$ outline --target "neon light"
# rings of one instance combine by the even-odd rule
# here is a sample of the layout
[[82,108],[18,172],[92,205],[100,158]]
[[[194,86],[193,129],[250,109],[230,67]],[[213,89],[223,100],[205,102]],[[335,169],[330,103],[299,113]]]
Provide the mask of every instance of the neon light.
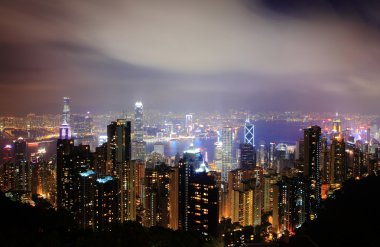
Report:
[[107,181],[112,181],[113,179],[113,177],[109,176],[105,176],[107,177],[100,178],[96,180],[98,183],[102,183],[103,184],[109,182]]
[[96,173],[92,170],[88,170],[88,171],[78,174],[83,177],[90,177],[88,176],[93,175]]

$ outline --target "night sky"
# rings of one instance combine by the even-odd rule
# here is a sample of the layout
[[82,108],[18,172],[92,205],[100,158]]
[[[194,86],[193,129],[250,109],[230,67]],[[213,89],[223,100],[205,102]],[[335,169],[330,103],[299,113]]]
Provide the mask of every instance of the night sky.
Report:
[[232,108],[248,109],[252,111],[285,110],[379,113],[380,97],[380,1],[351,0],[140,0],[82,1],[78,0],[0,0],[0,114],[59,113],[62,108],[62,96],[72,97],[72,108],[74,112],[93,112],[131,110],[136,99],[143,101],[145,108],[179,111],[220,110]]

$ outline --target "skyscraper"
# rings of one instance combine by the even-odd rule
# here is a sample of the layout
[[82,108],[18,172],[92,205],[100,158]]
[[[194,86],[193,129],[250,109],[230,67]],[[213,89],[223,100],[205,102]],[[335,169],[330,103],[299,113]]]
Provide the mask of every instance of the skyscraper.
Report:
[[193,116],[191,114],[187,114],[185,117],[185,123],[186,131],[188,135],[192,135],[193,129]]
[[308,188],[306,200],[306,212],[308,217],[313,220],[317,217],[317,212],[320,207],[321,197],[321,188],[320,165],[321,139],[321,128],[318,126],[313,126],[304,130],[304,175],[308,181]]
[[254,139],[254,125],[251,123],[249,118],[247,118],[245,122],[244,129],[244,144],[249,144],[253,146],[255,146]]
[[222,130],[222,141],[223,145],[222,164],[222,181],[227,182],[228,178],[228,172],[232,170],[233,162],[232,151],[233,143],[233,139],[232,128],[230,127],[224,127]]
[[256,164],[255,157],[255,151],[254,147],[250,144],[246,143],[239,145],[240,157],[240,168],[245,169],[252,169],[254,168]]
[[183,157],[179,162],[179,202],[178,200],[179,210],[179,228],[185,231],[189,231],[189,217],[188,212],[190,200],[190,194],[189,189],[191,178],[194,174],[196,170],[200,168],[200,167],[203,162],[203,158],[201,154],[199,149],[192,148],[184,152]]
[[22,138],[18,138],[18,140],[14,142],[14,154],[15,174],[15,178],[14,182],[15,182],[14,188],[15,190],[26,191],[31,191],[31,168],[29,163],[27,160],[27,145],[26,141]]
[[139,101],[135,103],[134,113],[135,121],[134,129],[133,152],[132,159],[141,160],[141,161],[145,161],[145,143],[143,139],[144,132],[143,121],[143,106],[142,102]]
[[137,141],[143,141],[143,136],[144,132],[143,127],[143,106],[142,102],[139,101],[135,103],[134,114],[135,118],[134,135],[134,140]]
[[119,209],[118,204],[118,182],[116,178],[111,176],[104,176],[99,178],[95,181],[94,204],[95,218],[94,216],[95,231],[110,231],[112,225],[118,222],[118,214],[119,216],[118,209]]
[[70,98],[68,97],[64,97],[63,100],[64,104],[63,111],[63,117],[62,122],[65,123],[69,124],[70,125],[71,118],[70,107]]
[[96,177],[96,173],[92,170],[87,170],[87,171],[79,173],[78,182],[78,201],[77,216],[80,229],[85,230],[89,229],[93,230],[95,229],[94,218],[95,214],[94,207],[94,184]]
[[134,186],[134,178],[135,170],[133,169],[134,165],[131,160],[131,123],[123,119],[119,119],[107,126],[107,134],[108,138],[107,147],[107,175],[114,175],[119,182],[119,196],[118,200],[119,204],[119,217],[121,223],[127,220],[135,220],[136,211],[135,213],[136,206]]
[[148,227],[157,226],[163,227],[165,228],[169,227],[169,198],[169,191],[170,175],[171,171],[170,167],[164,164],[160,164],[152,168],[147,168],[145,171],[145,211],[145,215],[144,226]]
[[67,135],[61,135],[57,142],[57,169],[56,173],[57,179],[57,206],[60,208],[64,208],[70,212],[74,212],[74,202],[75,196],[74,192],[75,188],[74,183],[76,171],[71,158],[71,154],[74,148],[74,140]]
[[346,156],[345,158],[346,150],[346,146],[344,140],[340,138],[337,137],[333,139],[330,149],[331,158],[330,159],[330,183],[334,184],[339,183],[337,184],[342,184],[346,179]]
[[189,222],[189,231],[197,231],[204,235],[207,239],[210,236],[216,236],[217,232],[218,222],[218,207],[219,192],[217,187],[215,178],[208,172],[206,167],[202,165],[200,169],[196,170],[196,172],[192,175],[189,188],[189,208],[188,212]]

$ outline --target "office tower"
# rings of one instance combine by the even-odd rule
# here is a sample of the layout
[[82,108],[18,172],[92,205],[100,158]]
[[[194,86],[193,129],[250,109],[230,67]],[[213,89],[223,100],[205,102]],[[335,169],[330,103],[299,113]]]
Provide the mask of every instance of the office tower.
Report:
[[250,144],[241,144],[239,145],[240,159],[240,168],[243,169],[252,169],[254,168],[256,164],[255,157],[255,151],[254,147]]
[[87,170],[87,171],[79,173],[78,180],[78,184],[77,191],[78,195],[77,216],[78,221],[79,229],[86,230],[94,230],[95,228],[94,218],[95,214],[94,207],[95,202],[94,199],[94,185],[96,178],[96,173],[92,170]]
[[135,120],[134,137],[135,141],[142,142],[143,140],[144,131],[143,126],[143,106],[142,102],[139,102],[139,101],[135,103],[134,114]]
[[187,135],[191,136],[193,131],[193,116],[191,114],[187,114],[185,117],[185,126]]
[[267,148],[264,141],[260,141],[260,143],[256,151],[257,152],[256,156],[256,160],[257,166],[264,168],[266,168],[268,164],[268,161]]
[[66,97],[64,97],[63,100],[64,105],[63,110],[63,117],[62,122],[65,123],[66,123],[70,125],[71,123],[70,105],[70,98]]
[[135,119],[134,132],[133,146],[132,153],[132,159],[134,160],[138,160],[145,161],[145,143],[143,139],[144,132],[143,119],[143,106],[142,102],[139,101],[135,103],[134,114]]
[[107,175],[114,175],[117,179],[119,183],[119,191],[118,195],[119,209],[118,208],[120,222],[122,223],[128,220],[135,220],[136,206],[134,185],[135,165],[131,161],[131,123],[123,119],[119,119],[107,126],[107,134],[108,138],[107,147]]
[[233,146],[233,139],[232,128],[230,127],[224,127],[222,130],[222,141],[223,145],[222,164],[222,181],[226,182],[228,178],[228,172],[232,170],[233,164],[232,150]]
[[132,158],[134,160],[145,161],[145,153],[146,145],[144,141],[143,142],[133,141],[132,144],[132,151],[133,149]]
[[217,170],[222,171],[222,164],[223,150],[223,146],[222,142],[219,141],[214,143],[214,163],[216,164]]
[[330,168],[331,166],[330,175],[330,183],[333,184],[342,184],[346,179],[346,156],[345,158],[346,150],[346,146],[344,140],[340,138],[334,138],[331,145],[330,150]]
[[27,160],[27,145],[26,141],[22,138],[18,138],[18,140],[14,142],[13,147],[14,145],[14,157],[15,171],[14,190],[23,191],[31,191],[31,168],[29,163]]
[[203,158],[201,154],[199,149],[192,148],[184,152],[183,157],[179,162],[179,203],[179,228],[185,231],[189,231],[189,223],[188,212],[190,197],[189,189],[191,178],[194,174],[196,170],[200,168],[203,162]]
[[154,144],[154,148],[153,152],[155,152],[161,154],[163,156],[165,155],[164,150],[164,144],[162,142],[158,142]]
[[207,167],[203,164],[191,177],[189,187],[189,205],[188,214],[189,224],[188,222],[189,231],[195,231],[199,232],[207,238],[217,235],[218,219],[218,212],[219,208],[218,204],[219,194],[215,179],[208,171]]
[[178,230],[179,228],[179,170],[178,166],[176,166],[171,168],[171,170],[169,180],[170,181],[169,186],[169,228],[173,229],[174,230]]
[[251,123],[249,118],[247,118],[245,122],[244,129],[244,144],[249,144],[253,146],[255,146],[254,139],[254,125]]
[[96,231],[110,231],[112,225],[118,222],[119,212],[118,213],[119,207],[118,197],[119,191],[119,183],[115,177],[111,176],[103,176],[95,180],[94,203],[94,208],[95,214],[94,218],[95,228]]
[[321,196],[321,189],[320,166],[321,138],[321,128],[318,126],[313,126],[304,130],[304,175],[308,181],[308,189],[307,191],[308,195],[306,199],[306,209],[307,217],[312,220],[317,217],[317,212],[320,208]]
[[143,220],[144,226],[148,227],[157,226],[168,228],[170,223],[169,214],[169,195],[170,173],[171,172],[170,167],[164,164],[155,166],[154,168],[146,168],[145,173],[145,184],[144,182],[145,190],[145,204],[145,219]]
[[275,156],[277,160],[288,160],[289,158],[289,152],[287,144],[283,143],[279,143],[275,148]]

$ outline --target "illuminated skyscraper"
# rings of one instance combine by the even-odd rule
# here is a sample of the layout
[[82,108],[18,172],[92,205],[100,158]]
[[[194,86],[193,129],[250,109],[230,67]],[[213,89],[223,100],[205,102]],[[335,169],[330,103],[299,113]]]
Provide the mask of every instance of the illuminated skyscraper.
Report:
[[192,148],[184,152],[183,157],[179,162],[179,221],[179,228],[185,231],[189,231],[189,217],[188,213],[190,197],[189,186],[190,186],[191,178],[194,174],[196,170],[200,168],[200,167],[203,162],[203,158],[201,154],[199,149]]
[[0,191],[1,189],[4,193],[5,192],[13,188],[14,184],[15,172],[15,167],[13,162],[12,161],[13,152],[12,147],[11,145],[7,145],[1,150],[0,171]]
[[268,156],[267,147],[264,141],[260,141],[260,143],[258,147],[257,146],[256,155],[256,160],[257,166],[264,168],[265,167],[268,165]]
[[344,140],[340,138],[334,138],[331,145],[330,150],[331,157],[330,160],[330,183],[335,184],[337,183],[342,184],[346,179],[346,156],[345,158],[346,150],[346,146]]
[[144,132],[143,121],[143,106],[142,102],[139,101],[135,103],[134,114],[135,117],[134,134],[132,159],[137,160],[145,161],[145,143],[143,139]]
[[59,208],[63,208],[70,212],[74,212],[74,206],[76,197],[74,193],[76,189],[74,183],[76,174],[76,170],[73,164],[71,154],[74,149],[74,139],[65,138],[65,136],[61,136],[57,143],[57,169],[56,173],[57,179],[57,205]]
[[210,236],[216,236],[217,232],[218,222],[218,215],[219,205],[218,207],[219,192],[216,183],[215,177],[211,175],[204,164],[192,175],[189,186],[189,207],[188,211],[189,227],[188,231],[195,231],[199,232],[207,238]]
[[74,141],[71,136],[71,129],[69,124],[70,120],[70,113],[69,98],[64,97],[64,103],[62,124],[59,130],[59,138],[57,142],[57,164],[56,168],[57,186],[57,207],[65,209],[70,212],[74,212],[74,208],[76,200],[75,192],[78,188],[75,188],[75,181],[77,174],[77,170],[73,163],[72,154],[74,150]]
[[338,113],[336,113],[336,117],[333,121],[333,125],[332,130],[333,134],[338,135],[342,133],[342,123],[340,119],[338,117]]
[[222,141],[223,145],[222,164],[222,181],[227,182],[228,178],[228,172],[232,170],[233,164],[232,150],[233,144],[233,137],[232,128],[230,127],[224,127],[222,130]]
[[255,146],[254,139],[254,125],[251,123],[249,118],[247,118],[245,122],[244,129],[244,144],[249,144],[253,146]]
[[244,169],[248,169],[252,170],[255,166],[256,164],[255,157],[255,150],[253,146],[251,144],[245,143],[246,144],[241,144],[239,145],[240,157],[240,168]]
[[99,178],[95,181],[94,204],[95,218],[94,216],[95,230],[98,231],[110,231],[113,224],[118,223],[118,208],[119,210],[118,201],[118,195],[117,197],[119,191],[118,186],[118,182],[116,178],[111,176],[104,176]]
[[245,170],[237,169],[229,172],[229,191],[228,189],[229,204],[231,219],[233,223],[238,223],[243,226],[256,226],[261,224],[262,196],[262,190],[259,177],[254,170]]
[[134,140],[137,141],[143,141],[143,136],[144,132],[143,125],[143,106],[142,102],[139,101],[135,103],[134,114],[135,118],[134,135]]
[[96,173],[91,170],[87,170],[87,171],[79,173],[78,180],[78,189],[77,187],[78,197],[77,218],[78,220],[79,228],[83,230],[88,230],[86,229],[95,230],[94,218],[95,214],[94,207],[94,185],[96,177]]
[[187,114],[189,115],[186,115],[185,122],[186,131],[188,135],[192,135],[193,127],[193,116],[191,114]]
[[279,222],[280,229],[283,234],[286,230],[292,233],[304,223],[306,219],[306,213],[307,207],[305,203],[307,200],[307,183],[303,177],[297,177],[291,178],[285,177],[274,187],[278,187],[278,193],[276,188],[274,189],[275,193],[279,197],[278,204],[274,205],[275,209],[274,210],[276,218]]
[[168,228],[169,226],[169,191],[170,175],[171,171],[170,167],[164,164],[155,166],[154,168],[147,168],[145,171],[145,204],[145,215],[144,226],[148,227],[157,226]]
[[169,212],[170,210],[169,217],[169,227],[174,230],[178,230],[179,226],[179,174],[179,170],[178,166],[171,168],[170,177],[169,182],[170,180],[169,189]]
[[64,97],[63,100],[64,104],[63,111],[63,117],[62,122],[65,123],[70,124],[71,119],[70,108],[70,98],[66,97]]
[[320,164],[321,142],[321,128],[318,126],[313,126],[304,130],[304,175],[308,181],[308,195],[306,198],[306,212],[308,217],[313,220],[317,217],[317,212],[320,207],[321,199],[321,187]]
[[112,122],[107,128],[108,141],[107,144],[107,175],[113,175],[118,179],[119,183],[118,204],[119,202],[119,216],[120,222],[124,222],[127,220],[135,220],[136,212],[136,194],[134,188],[135,171],[134,164],[131,160],[131,123],[123,119],[119,119],[115,122]]
[[29,163],[27,160],[27,145],[26,141],[22,138],[18,138],[18,140],[14,142],[14,154],[15,174],[15,178],[14,182],[15,182],[14,188],[15,190],[24,191],[31,191],[31,168]]
[[218,170],[221,171],[222,171],[222,164],[223,150],[223,146],[222,142],[219,141],[214,143],[214,163],[215,163]]

